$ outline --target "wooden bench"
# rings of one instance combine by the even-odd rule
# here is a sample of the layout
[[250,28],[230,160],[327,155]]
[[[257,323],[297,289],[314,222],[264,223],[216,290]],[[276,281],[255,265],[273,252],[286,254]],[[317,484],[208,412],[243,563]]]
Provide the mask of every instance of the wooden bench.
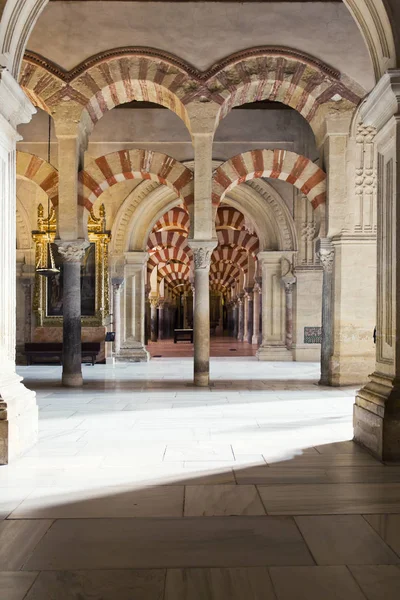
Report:
[[[28,365],[32,365],[34,358],[57,359],[60,365],[62,362],[63,344],[61,343],[35,342],[37,343],[25,343],[25,353]],[[89,359],[94,366],[97,355],[100,351],[100,342],[85,342],[81,344],[82,362],[87,362],[83,359]]]
[[192,343],[193,343],[193,329],[174,329],[174,343],[176,343],[179,341],[188,341]]

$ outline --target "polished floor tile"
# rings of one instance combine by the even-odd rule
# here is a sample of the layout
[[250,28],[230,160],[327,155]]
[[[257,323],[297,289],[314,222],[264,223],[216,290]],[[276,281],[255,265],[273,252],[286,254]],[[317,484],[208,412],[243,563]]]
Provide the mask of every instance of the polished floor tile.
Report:
[[398,600],[400,597],[400,568],[393,566],[380,565],[376,566],[354,566],[348,567],[368,600]]
[[169,569],[167,575],[165,593],[165,600],[276,600],[267,568],[255,568],[215,569]]
[[400,564],[400,559],[366,522],[361,515],[333,515],[329,516],[301,516],[294,518],[314,558],[319,565]]
[[5,520],[0,523],[0,571],[16,571],[22,568],[32,552],[54,522],[50,520],[33,520],[19,521]]
[[255,486],[245,485],[239,487],[235,485],[194,485],[185,487],[185,500],[184,515],[190,517],[213,516],[257,515],[262,515],[266,514],[258,493]]
[[238,484],[271,484],[320,483],[328,483],[329,479],[325,470],[321,468],[297,468],[273,469],[266,465],[262,466],[258,465],[253,467],[239,468],[234,470],[235,477]]
[[273,485],[267,486],[261,485],[257,486],[268,514],[287,515],[344,514],[379,513],[400,513],[400,484],[345,484],[337,485],[333,484]]
[[364,596],[356,582],[346,567],[338,566],[330,567],[296,567],[270,568],[270,574],[278,600],[365,600]]
[[165,580],[165,570],[120,570],[82,571],[53,571],[40,573],[25,600],[135,600],[163,600]]
[[181,519],[76,519],[56,521],[35,549],[23,569],[28,570],[124,569],[131,568],[264,566],[269,565],[310,565],[314,562],[293,520],[289,518],[247,517],[217,517],[189,518]]
[[0,600],[24,600],[28,591],[34,582],[38,574],[35,572],[11,572],[13,571],[3,572],[0,571]]
[[363,515],[366,520],[382,538],[398,555],[400,558],[400,514],[383,514],[381,515]]

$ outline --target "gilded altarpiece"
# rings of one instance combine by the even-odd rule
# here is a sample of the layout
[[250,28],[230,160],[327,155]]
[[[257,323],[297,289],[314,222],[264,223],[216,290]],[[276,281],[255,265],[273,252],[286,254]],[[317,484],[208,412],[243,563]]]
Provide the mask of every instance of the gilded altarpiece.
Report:
[[[106,230],[106,222],[105,207],[101,204],[98,218],[92,209],[88,221],[88,240],[90,244],[82,261],[81,274],[81,303],[82,325],[86,327],[95,327],[104,325],[110,311],[109,293],[108,248],[111,237],[110,232]],[[36,274],[33,304],[37,327],[47,327],[62,326],[62,306],[63,286],[62,261],[58,254],[55,242],[56,232],[56,214],[53,208],[48,218],[44,216],[43,205],[38,206],[38,229],[32,232],[33,239],[35,243],[35,259],[36,267],[50,263],[50,243],[56,266],[60,269],[60,273],[48,278]]]

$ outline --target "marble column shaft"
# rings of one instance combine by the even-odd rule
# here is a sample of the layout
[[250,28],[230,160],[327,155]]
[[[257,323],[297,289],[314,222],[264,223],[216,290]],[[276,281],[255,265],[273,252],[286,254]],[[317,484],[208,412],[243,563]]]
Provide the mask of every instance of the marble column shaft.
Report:
[[114,354],[118,354],[120,352],[121,344],[121,292],[123,284],[123,278],[119,279],[113,278],[112,282],[113,294],[113,326],[115,335],[114,342]]
[[331,358],[333,350],[333,292],[332,288],[333,282],[334,254],[334,248],[329,239],[324,238],[320,240],[318,245],[317,254],[323,268],[322,316],[322,328],[321,351],[321,372],[320,385],[330,385],[331,379],[331,375],[330,371],[331,365]]
[[244,338],[244,321],[245,323],[244,314],[244,295],[240,293],[238,300],[238,333],[237,338],[239,342],[243,342]]
[[209,272],[212,252],[216,245],[216,241],[200,242],[190,240],[189,245],[193,251],[194,261],[195,283],[194,334],[194,382],[196,386],[209,386],[210,333],[210,310],[209,287]]
[[251,343],[258,346],[260,343],[260,311],[261,289],[258,282],[254,285],[253,292],[253,331]]
[[158,321],[157,316],[158,298],[152,298],[150,299],[151,309],[151,341],[153,342],[157,342],[158,336]]
[[63,358],[62,385],[69,387],[77,387],[83,384],[81,364],[81,282],[80,278],[81,274],[81,262],[89,243],[80,241],[72,242],[63,242],[57,241],[58,246],[58,250],[63,262]]
[[160,300],[159,302],[158,309],[158,337],[161,341],[162,340],[166,337],[165,332],[165,316],[164,301]]

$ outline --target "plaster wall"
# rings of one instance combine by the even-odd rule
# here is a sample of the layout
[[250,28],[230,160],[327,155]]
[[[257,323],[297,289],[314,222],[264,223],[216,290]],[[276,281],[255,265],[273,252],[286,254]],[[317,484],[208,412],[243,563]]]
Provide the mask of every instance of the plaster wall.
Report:
[[[86,160],[123,149],[138,148],[152,149],[172,156],[180,161],[193,160],[193,148],[190,135],[184,124],[175,113],[166,109],[138,109],[120,108],[107,112],[97,124],[90,137]],[[313,133],[308,123],[295,110],[254,110],[238,109],[231,112],[220,124],[215,135],[213,147],[213,159],[224,161],[237,154],[258,148],[284,148],[306,156],[314,161],[318,156]],[[19,128],[24,140],[18,144],[18,149],[35,154],[47,160],[48,115],[40,109],[30,123]],[[53,132],[51,140],[51,162],[57,168],[57,143]]]
[[374,86],[373,73],[366,46],[357,26],[345,5],[334,2],[274,3],[216,3],[186,2],[182,3],[156,2],[50,2],[42,13],[28,41],[27,48],[47,57],[66,69],[70,69],[91,55],[113,48],[125,46],[147,46],[173,53],[201,70],[205,70],[217,61],[234,52],[260,45],[276,45],[289,47],[304,51],[324,61],[350,76],[368,90]]

